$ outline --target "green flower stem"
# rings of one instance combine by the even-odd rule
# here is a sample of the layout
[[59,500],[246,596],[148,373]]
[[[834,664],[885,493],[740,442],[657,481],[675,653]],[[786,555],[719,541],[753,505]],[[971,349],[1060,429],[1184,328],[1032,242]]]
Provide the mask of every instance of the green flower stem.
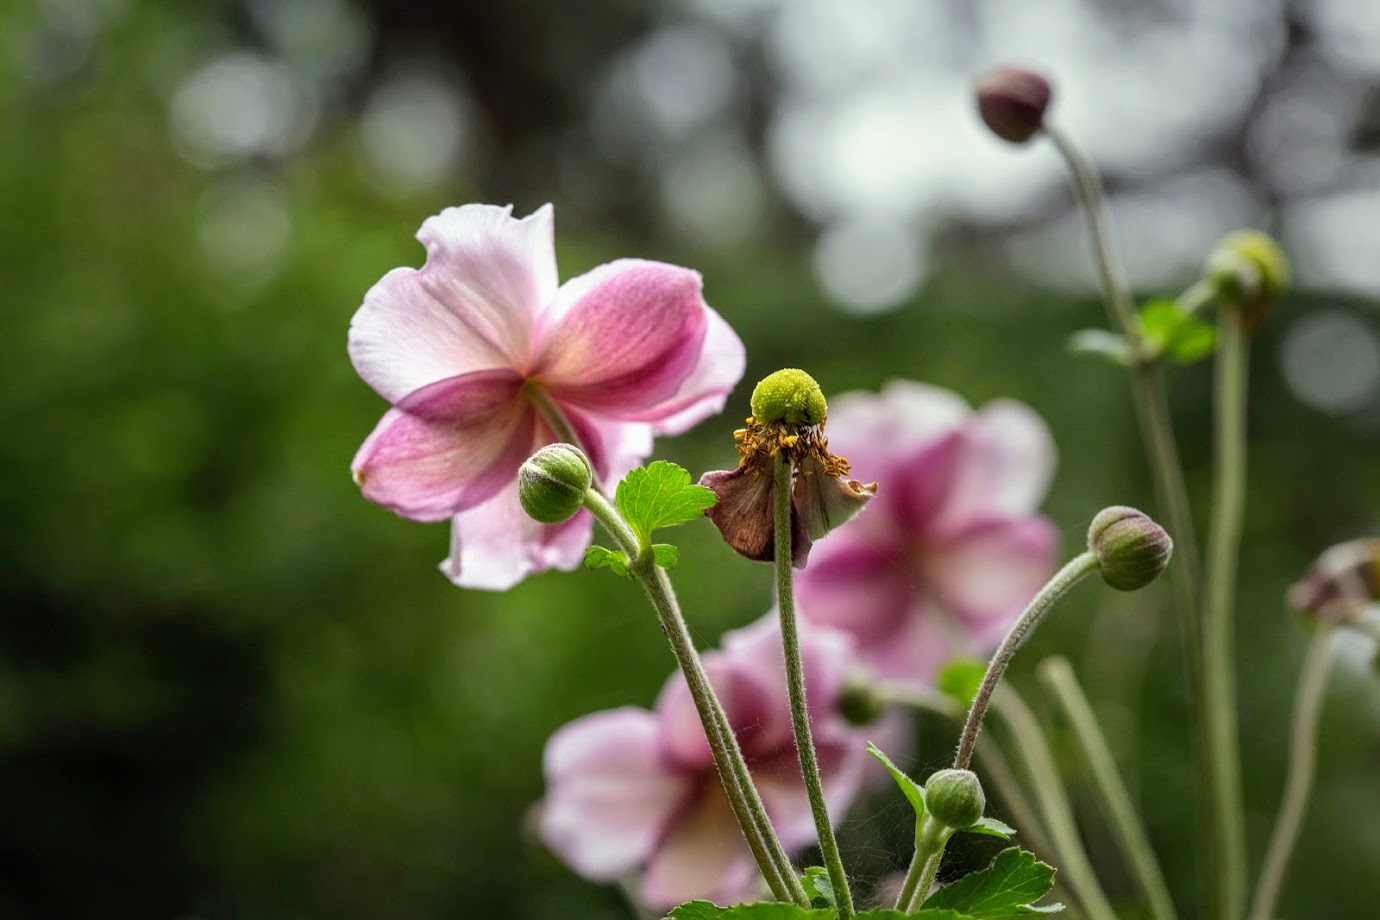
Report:
[[1257,887],[1249,920],[1271,920],[1308,803],[1315,775],[1319,717],[1331,666],[1333,629],[1329,624],[1319,626],[1312,640],[1301,671],[1292,720],[1288,771],[1283,798]]
[[648,548],[640,547],[638,538],[611,503],[596,488],[586,491],[585,504],[620,546],[629,559],[629,571],[639,581],[652,604],[686,682],[703,725],[724,790],[748,847],[776,899],[808,907],[809,899],[792,866],[753,783],[738,743],[693,643],[667,574],[656,566]]
[[[976,743],[974,761],[985,781],[989,781],[1008,808],[1012,822],[1035,853],[1047,861],[1057,862],[1054,856],[1055,849],[1043,831],[1037,813],[1002,751],[986,736],[981,736]],[[873,690],[885,701],[931,712],[960,723],[966,714],[952,697],[929,688],[898,682],[881,682]],[[1061,876],[1055,875],[1055,891],[1066,900],[1073,900],[1066,892]]]
[[792,542],[791,463],[783,451],[776,454],[774,493],[774,547],[777,599],[794,733],[803,779],[811,807],[823,859],[830,878],[838,910],[838,920],[849,920],[854,912],[853,901],[826,805],[811,729],[793,593]]
[[915,854],[904,879],[896,904],[896,909],[905,913],[912,913],[925,898],[932,887],[950,834],[948,828],[931,816],[926,815],[917,834]]
[[1212,876],[1220,856],[1216,853],[1210,732],[1203,702],[1207,684],[1201,604],[1201,563],[1183,471],[1173,431],[1163,371],[1159,362],[1142,360],[1144,350],[1132,297],[1116,259],[1106,216],[1102,186],[1096,171],[1069,137],[1047,122],[1043,129],[1067,165],[1086,220],[1091,247],[1111,319],[1132,345],[1132,392],[1156,499],[1175,544],[1175,560],[1170,567],[1185,665],[1188,712],[1198,774],[1198,836],[1206,864],[1204,878]]
[[1114,758],[1070,664],[1062,657],[1050,657],[1037,667],[1037,674],[1058,700],[1089,765],[1095,785],[1124,855],[1134,874],[1149,907],[1149,916],[1155,920],[1175,920],[1177,915],[1162,872],[1128,792],[1118,772]]
[[968,769],[985,713],[995,690],[1016,651],[1027,635],[1043,618],[1050,608],[1077,583],[1098,569],[1100,563],[1092,552],[1084,552],[1067,563],[1035,596],[1008,632],[992,658],[968,713],[953,764],[953,769]]
[[1236,704],[1233,622],[1236,574],[1245,497],[1246,456],[1245,433],[1247,353],[1245,334],[1238,310],[1228,308],[1220,311],[1215,377],[1213,513],[1208,547],[1205,616],[1203,625],[1206,677],[1204,702],[1208,733],[1208,761],[1213,782],[1212,814],[1218,858],[1215,919],[1238,920],[1245,913],[1246,863]]
[[1078,834],[1071,807],[1040,724],[1023,700],[1009,686],[1002,686],[992,702],[998,714],[1008,727],[1025,763],[1048,829],[1059,857],[1059,868],[1066,877],[1085,913],[1092,920],[1116,920],[1116,915],[1100,886]]

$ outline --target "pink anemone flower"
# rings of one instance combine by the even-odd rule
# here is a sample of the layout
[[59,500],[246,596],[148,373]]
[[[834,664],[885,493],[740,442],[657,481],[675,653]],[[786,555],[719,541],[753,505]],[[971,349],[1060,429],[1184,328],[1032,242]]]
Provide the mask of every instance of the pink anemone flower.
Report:
[[[659,910],[700,897],[727,905],[756,895],[761,884],[756,865],[740,833],[714,767],[708,744],[684,679],[677,673],[666,683],[653,712],[629,706],[586,716],[560,728],[547,743],[543,765],[549,790],[540,810],[539,832],[543,842],[578,874],[605,883],[640,874],[635,891],[644,904]],[[724,636],[722,650],[705,654],[704,664],[739,741],[762,799],[788,852],[797,853],[817,840],[794,746],[779,630],[774,616]],[[860,790],[868,757],[863,736],[837,713],[838,699],[853,662],[851,639],[841,632],[801,624],[802,654],[813,726],[827,804],[836,822]]]
[[1027,406],[1011,400],[995,400],[975,413],[953,392],[917,383],[896,380],[879,394],[853,393],[830,400],[830,447],[878,482],[877,494],[866,512],[818,545],[795,585],[801,617],[850,632],[857,640],[860,659],[880,677],[927,683],[940,665],[956,654],[984,653],[996,643],[1053,571],[1059,535],[1050,521],[1034,512],[1047,490],[1057,458],[1046,424]]
[[517,499],[517,468],[535,449],[563,439],[552,426],[553,411],[565,418],[603,481],[616,481],[650,453],[653,435],[680,433],[720,409],[746,367],[743,344],[725,321],[703,301],[700,274],[688,269],[644,260],[618,259],[558,286],[550,205],[519,221],[507,206],[465,205],[426,219],[417,235],[428,251],[424,267],[393,269],[368,292],[349,329],[349,354],[360,376],[392,405],[351,463],[355,479],[368,499],[419,522],[452,520],[451,554],[441,568],[458,586],[505,590],[532,572],[577,566],[592,535],[588,511],[560,525],[541,525],[526,517]]

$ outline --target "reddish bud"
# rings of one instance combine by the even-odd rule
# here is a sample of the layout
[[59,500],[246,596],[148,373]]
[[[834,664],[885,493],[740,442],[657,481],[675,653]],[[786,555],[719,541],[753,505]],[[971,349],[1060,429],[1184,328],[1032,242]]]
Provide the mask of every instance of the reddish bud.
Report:
[[979,77],[976,82],[978,108],[982,119],[991,131],[1004,140],[1014,143],[1024,143],[1040,130],[1051,98],[1051,87],[1046,77],[1032,71],[1010,67],[993,69]]

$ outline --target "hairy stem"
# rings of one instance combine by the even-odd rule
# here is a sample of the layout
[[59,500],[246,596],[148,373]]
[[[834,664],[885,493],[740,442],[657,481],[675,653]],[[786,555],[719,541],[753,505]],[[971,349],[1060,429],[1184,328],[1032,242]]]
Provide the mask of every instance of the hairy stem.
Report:
[[1059,856],[1059,866],[1087,916],[1093,920],[1116,920],[1116,915],[1101,888],[1079,836],[1071,807],[1040,724],[1021,698],[1009,687],[1002,687],[996,695],[994,705],[998,714],[1007,725],[1030,775],[1031,782],[1043,813],[1044,821]]
[[896,909],[906,913],[914,911],[925,898],[932,887],[949,837],[948,828],[928,814],[921,822],[921,827],[916,839],[916,850],[901,887],[896,904]]
[[1222,861],[1218,867],[1215,918],[1238,920],[1245,911],[1246,863],[1235,688],[1233,620],[1238,557],[1245,498],[1246,455],[1245,434],[1247,348],[1239,311],[1224,308],[1219,315],[1218,351],[1215,366],[1214,459],[1213,510],[1209,540],[1204,627],[1205,677],[1205,713],[1207,718],[1209,763],[1213,780],[1213,821],[1216,832],[1216,848]]
[[[1157,361],[1147,360],[1131,294],[1117,262],[1106,215],[1102,185],[1095,169],[1063,132],[1046,122],[1044,131],[1067,164],[1085,218],[1091,247],[1111,321],[1132,344],[1131,389],[1157,503],[1176,548],[1170,570],[1184,658],[1189,719],[1197,769],[1198,806],[1198,835],[1205,862],[1203,878],[1214,876],[1221,857],[1217,852],[1214,819],[1214,788],[1208,720],[1204,710],[1206,671],[1200,589],[1201,563],[1183,471],[1173,431],[1162,366]],[[1185,307],[1197,310],[1203,291],[1191,289]]]
[[1300,674],[1292,721],[1287,779],[1281,804],[1256,891],[1250,920],[1271,920],[1294,847],[1306,811],[1315,775],[1319,717],[1332,661],[1332,627],[1321,624],[1312,640]]
[[1059,702],[1087,761],[1098,793],[1124,856],[1133,873],[1149,907],[1149,916],[1157,920],[1175,920],[1177,915],[1162,872],[1140,819],[1117,769],[1115,760],[1085,695],[1068,661],[1060,657],[1050,657],[1040,664],[1036,672]]
[[[989,781],[1009,811],[1012,823],[1028,844],[1028,848],[1048,862],[1057,862],[1056,851],[1043,829],[1035,809],[1002,751],[986,736],[980,736],[975,746],[974,762],[985,781]],[[933,713],[960,723],[966,714],[953,698],[933,689],[900,682],[882,682],[874,688],[882,700]],[[1071,900],[1061,876],[1055,875],[1055,894],[1065,900]]]
[[808,907],[809,901],[760,799],[736,738],[694,646],[669,578],[639,543],[638,537],[604,496],[594,488],[586,492],[585,504],[620,546],[629,559],[629,570],[640,583],[652,604],[689,689],[706,734],[720,779],[745,841],[775,898]]
[[804,784],[809,800],[823,858],[835,896],[839,920],[849,920],[855,909],[825,801],[815,747],[813,741],[793,594],[791,503],[791,464],[784,451],[776,453],[774,493],[774,547],[777,599],[794,735]]
[[1098,568],[1098,559],[1090,552],[1084,552],[1067,563],[1035,596],[1008,632],[992,658],[967,716],[953,764],[953,769],[968,769],[984,716],[993,694],[1016,651],[1029,632],[1040,622],[1051,607],[1075,585]]

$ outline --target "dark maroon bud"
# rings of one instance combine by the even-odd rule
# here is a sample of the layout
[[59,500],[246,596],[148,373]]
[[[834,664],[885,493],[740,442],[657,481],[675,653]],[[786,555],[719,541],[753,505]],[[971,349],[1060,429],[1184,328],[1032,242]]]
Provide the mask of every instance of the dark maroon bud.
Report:
[[999,138],[1014,143],[1024,143],[1040,130],[1051,98],[1051,87],[1046,77],[1032,71],[1011,67],[1001,67],[983,74],[976,81],[978,108],[983,121]]

